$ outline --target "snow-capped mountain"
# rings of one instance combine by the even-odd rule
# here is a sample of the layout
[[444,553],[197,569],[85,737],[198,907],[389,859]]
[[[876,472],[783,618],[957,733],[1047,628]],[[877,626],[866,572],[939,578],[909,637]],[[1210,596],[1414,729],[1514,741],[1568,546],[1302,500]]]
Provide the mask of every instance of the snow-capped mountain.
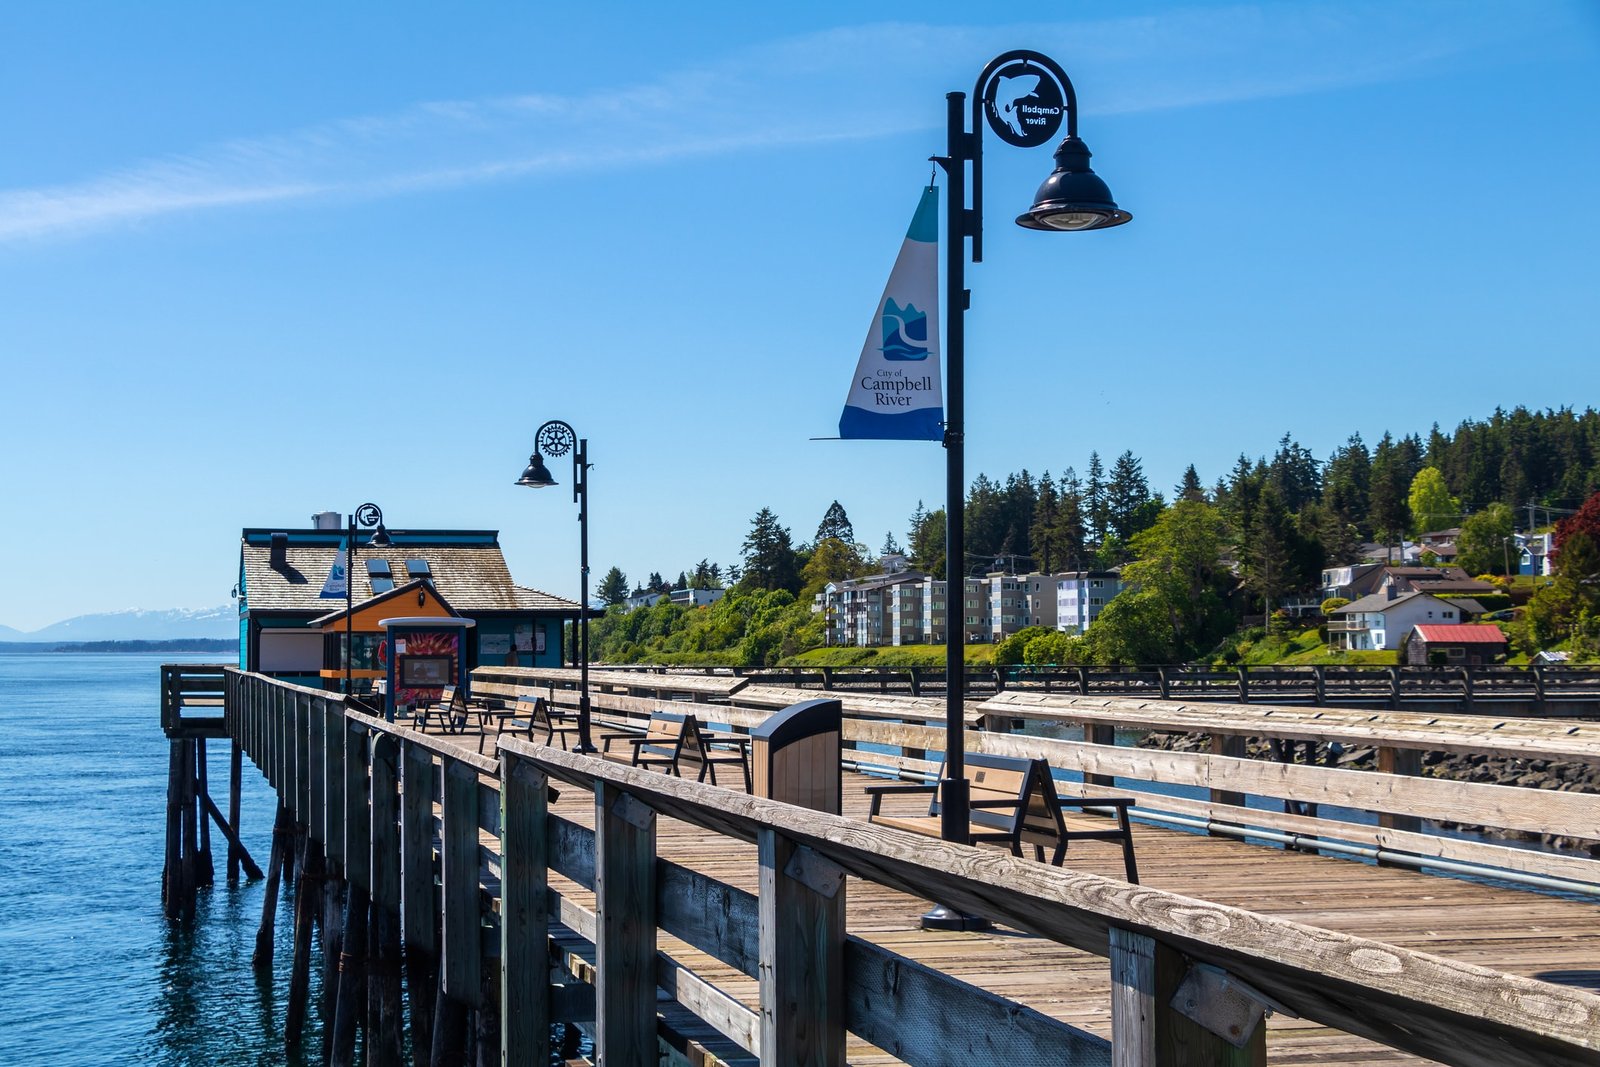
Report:
[[81,615],[61,621],[31,632],[22,632],[0,626],[0,639],[31,642],[80,642],[130,640],[172,640],[190,638],[230,639],[238,636],[238,613],[233,605],[202,609],[129,610]]

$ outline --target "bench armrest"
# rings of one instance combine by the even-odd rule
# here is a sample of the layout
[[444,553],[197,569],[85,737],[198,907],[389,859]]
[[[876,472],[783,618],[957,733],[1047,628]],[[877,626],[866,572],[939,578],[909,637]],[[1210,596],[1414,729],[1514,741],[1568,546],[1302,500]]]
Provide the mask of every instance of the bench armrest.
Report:
[[871,799],[869,817],[879,814],[883,796],[893,794],[909,795],[914,794],[937,794],[938,785],[932,784],[895,783],[876,786],[867,786],[864,791]]
[[1000,800],[969,800],[968,807],[985,809],[994,808],[1015,808],[1018,804],[1017,799],[1004,799]]
[[1137,799],[1129,797],[1099,797],[1095,798],[1058,798],[1059,805],[1063,807],[1083,808],[1088,807],[1128,807],[1137,804]]

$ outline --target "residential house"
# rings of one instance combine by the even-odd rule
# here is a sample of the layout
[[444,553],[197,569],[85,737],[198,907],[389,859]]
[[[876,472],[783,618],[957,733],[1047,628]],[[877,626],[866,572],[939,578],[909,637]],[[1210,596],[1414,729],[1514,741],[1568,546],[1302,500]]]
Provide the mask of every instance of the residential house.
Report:
[[1321,600],[1338,597],[1354,601],[1374,591],[1382,576],[1384,565],[1380,563],[1364,563],[1347,566],[1326,568],[1322,573]]
[[1391,650],[1399,647],[1401,640],[1415,625],[1433,623],[1457,624],[1462,620],[1461,609],[1439,598],[1424,592],[1402,592],[1394,585],[1379,592],[1370,594],[1335,611],[1327,622],[1329,648],[1340,650]]
[[1420,567],[1390,567],[1385,569],[1377,591],[1394,588],[1401,592],[1424,591],[1440,596],[1473,596],[1498,594],[1501,590],[1492,584],[1471,578],[1462,568],[1453,566],[1437,567]]
[[1406,662],[1411,665],[1452,666],[1484,665],[1503,659],[1508,649],[1507,639],[1499,628],[1490,624],[1468,625],[1419,625],[1412,628],[1406,647]]

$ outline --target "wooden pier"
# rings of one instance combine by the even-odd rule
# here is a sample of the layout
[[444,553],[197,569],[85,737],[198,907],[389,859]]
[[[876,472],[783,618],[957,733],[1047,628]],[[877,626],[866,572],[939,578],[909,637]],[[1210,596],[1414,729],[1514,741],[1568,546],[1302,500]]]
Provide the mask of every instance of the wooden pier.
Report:
[[[1356,736],[1393,754],[1509,746],[1531,758],[1600,762],[1595,727],[1567,722],[1415,722],[1402,713],[1319,722],[1314,711],[1252,707],[1253,719],[1151,701],[1129,709],[1059,695],[1004,693],[973,707],[973,750],[1040,758],[1085,776],[1087,793],[1132,779],[1204,787],[1208,800],[1138,790],[1140,886],[1122,882],[1116,845],[1074,842],[1064,869],[865,824],[864,774],[928,774],[939,704],[907,697],[844,697],[844,810],[836,816],[511,739],[480,756],[481,736],[423,734],[347,707],[339,696],[226,670],[219,727],[272,782],[300,849],[273,857],[296,867],[297,935],[289,1013],[305,1013],[301,953],[317,925],[342,966],[329,983],[327,1061],[351,1063],[358,1028],[370,1063],[398,1063],[404,1026],[420,1063],[498,1062],[547,1064],[551,1021],[584,1023],[605,1065],[655,1063],[663,1045],[692,1063],[955,1065],[976,1059],[1122,1065],[1304,1063],[1600,1064],[1600,914],[1591,902],[1415,872],[1392,863],[1478,869],[1594,893],[1600,861],[1425,833],[1424,818],[1597,836],[1595,797],[1506,786],[1465,786],[1410,775],[1403,755],[1377,773],[1242,758],[1244,736],[1297,741]],[[796,694],[731,678],[594,672],[596,715],[635,722],[669,700],[693,700],[702,717],[738,730],[757,727]],[[1016,720],[1075,721],[1103,729],[1122,715],[1130,726],[1211,732],[1214,752],[1151,752],[1001,732]],[[564,673],[503,668],[474,672],[475,695],[573,698]],[[916,921],[931,899],[995,920],[990,933],[923,932]],[[193,716],[215,721],[214,706],[185,707],[180,686],[162,717],[177,746]],[[1315,804],[1378,810],[1377,824],[1317,818]],[[1245,795],[1281,798],[1293,811],[1245,808]],[[1383,867],[1318,854],[1340,848],[1381,860]]]

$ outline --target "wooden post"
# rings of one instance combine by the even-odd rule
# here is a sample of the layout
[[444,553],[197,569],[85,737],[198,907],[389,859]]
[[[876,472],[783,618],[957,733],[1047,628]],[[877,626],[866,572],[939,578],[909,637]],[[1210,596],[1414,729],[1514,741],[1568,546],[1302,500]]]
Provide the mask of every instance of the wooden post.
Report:
[[195,782],[194,789],[195,817],[197,821],[199,846],[196,861],[198,881],[197,886],[210,886],[214,884],[215,867],[211,845],[210,822],[207,818],[205,808],[209,801],[207,745],[205,738],[198,738],[194,741],[195,751]]
[[1474,702],[1474,680],[1472,668],[1463,666],[1461,670],[1463,693],[1463,710],[1468,713],[1472,713]]
[[231,832],[227,863],[227,880],[229,884],[237,884],[239,879],[240,859],[240,851],[234,843],[238,838],[241,826],[240,817],[242,782],[242,763],[243,751],[240,743],[236,738],[230,746],[229,790],[228,799],[228,822]]
[[414,1067],[429,1067],[436,990],[437,900],[434,887],[433,842],[432,756],[427,749],[413,743],[402,744],[401,844],[402,856],[402,932],[405,948],[406,982],[410,1004]]
[[1543,664],[1536,664],[1531,668],[1534,682],[1535,704],[1536,713],[1542,716],[1545,712],[1546,695],[1545,676],[1545,669]]
[[759,879],[760,1015],[762,1063],[791,1067],[842,1067],[845,1063],[844,1001],[845,873],[832,862],[769,829],[758,830]]
[[441,863],[442,940],[440,946],[441,988],[448,996],[475,1008],[481,993],[481,956],[478,872],[479,868],[477,773],[470,765],[447,759],[444,765],[442,802]]
[[324,840],[330,865],[342,881],[346,880],[345,827],[346,810],[345,799],[346,775],[345,770],[346,732],[342,705],[324,699],[319,705],[324,728],[323,797]]
[[371,960],[368,970],[369,996],[367,1041],[372,1067],[398,1067],[402,1057],[399,918],[402,895],[401,868],[399,773],[399,743],[389,734],[377,734],[371,738],[370,907],[372,929],[369,942]]
[[547,892],[548,871],[547,838],[547,776],[536,767],[505,753],[501,765],[501,980],[500,1045],[503,1064],[547,1064],[550,1058],[549,982]]
[[[1421,752],[1414,749],[1401,749],[1382,745],[1376,752],[1376,769],[1382,773],[1416,776],[1421,775]],[[1379,811],[1377,815],[1379,826],[1400,831],[1420,832],[1422,820],[1416,816]]]
[[300,1049],[309,990],[310,950],[315,910],[320,906],[322,865],[320,849],[311,844],[307,835],[299,835],[299,855],[291,974],[285,1018],[284,1037],[286,1050],[294,1054]]
[[1389,683],[1389,693],[1390,709],[1395,710],[1401,710],[1401,676],[1399,667],[1392,666],[1387,668]]
[[1326,676],[1325,667],[1321,665],[1314,665],[1312,669],[1314,681],[1314,704],[1320,707],[1326,705]]
[[181,912],[182,888],[182,812],[183,778],[182,767],[183,743],[177,739],[169,742],[169,771],[167,801],[165,856],[162,889],[162,897],[166,916],[170,919],[177,918]]
[[342,943],[337,965],[337,992],[331,1044],[330,1067],[351,1067],[354,1061],[357,1023],[364,1013],[365,998],[363,990],[367,924],[367,893],[351,883],[348,888],[342,926]]
[[1243,704],[1249,704],[1249,696],[1248,668],[1241,664],[1237,669],[1237,677],[1238,701]]
[[284,853],[293,843],[292,823],[287,809],[281,800],[277,804],[261,918],[256,937],[252,965],[258,972],[271,973],[275,936],[275,924],[279,887],[284,864]]
[[347,885],[330,870],[323,883],[323,903],[321,925],[321,945],[323,969],[321,992],[319,1000],[319,1015],[322,1021],[322,1058],[324,1062],[330,1061],[332,1056],[339,986],[339,973],[344,940],[344,922]]
[[609,1067],[654,1067],[658,1059],[655,1000],[656,898],[655,812],[635,798],[607,783],[597,783],[594,792],[596,808],[595,881],[598,916],[596,946],[597,970],[596,1042],[597,1062]]
[[[1210,738],[1210,747],[1214,755],[1244,759],[1247,755],[1247,738],[1240,735],[1213,733]],[[1210,802],[1214,804],[1229,805],[1244,807],[1247,802],[1246,793],[1212,788],[1210,792]],[[1219,836],[1218,831],[1212,830],[1212,836]]]
[[194,917],[199,874],[197,864],[198,842],[198,810],[195,773],[195,741],[186,739],[182,744],[182,766],[181,777],[182,799],[182,855],[180,861],[182,891],[180,897],[181,915],[186,918]]
[[[1090,724],[1084,726],[1085,739],[1092,744],[1110,746],[1115,746],[1115,726],[1100,724]],[[1115,787],[1115,776],[1098,774],[1084,774],[1084,781],[1089,784],[1110,787]]]
[[1112,990],[1112,1067],[1266,1067],[1265,1025],[1257,1018],[1248,1034],[1233,1034],[1233,1038],[1244,1042],[1242,1049],[1191,1016],[1210,1017],[1210,1024],[1226,1033],[1251,1026],[1211,1004],[1193,1003],[1191,998],[1177,996],[1189,968],[1180,952],[1145,935],[1114,927],[1110,931]]
[[1167,667],[1162,666],[1158,668],[1158,678],[1160,694],[1163,700],[1170,699],[1170,681]]

